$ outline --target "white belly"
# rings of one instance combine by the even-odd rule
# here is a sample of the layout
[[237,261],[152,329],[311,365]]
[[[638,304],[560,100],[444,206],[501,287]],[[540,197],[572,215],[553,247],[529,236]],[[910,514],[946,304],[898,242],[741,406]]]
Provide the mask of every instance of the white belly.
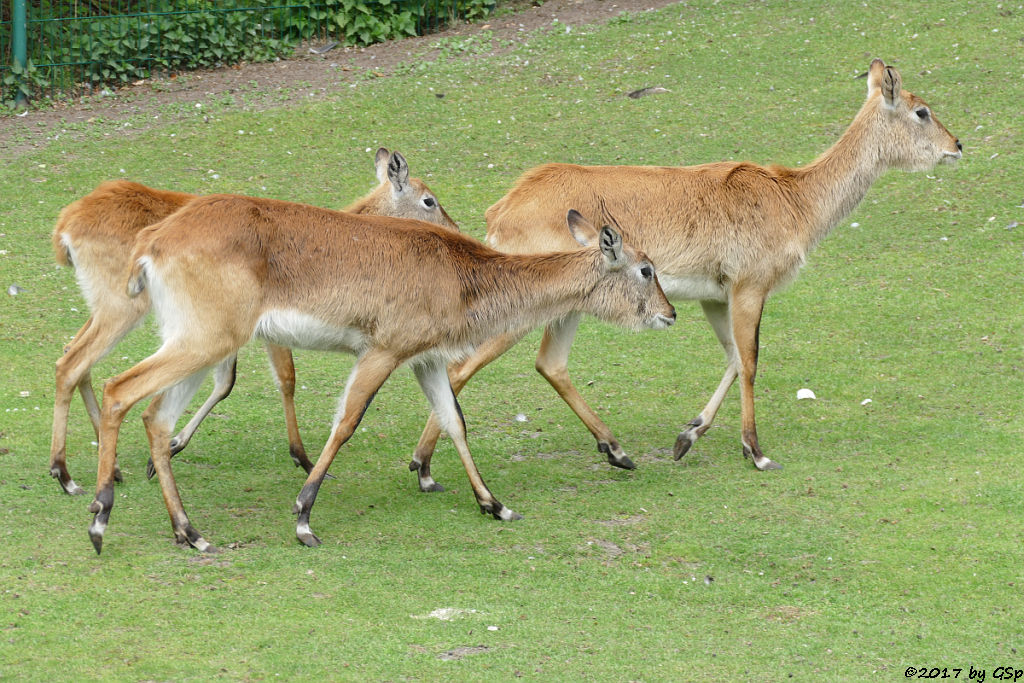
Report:
[[362,331],[354,328],[333,326],[307,314],[291,310],[273,310],[261,315],[253,336],[281,346],[314,350],[345,351],[356,354],[362,353],[368,347],[368,339]]
[[658,273],[658,280],[668,300],[711,300],[726,303],[728,294],[719,282],[706,277],[692,276],[676,277],[669,275]]

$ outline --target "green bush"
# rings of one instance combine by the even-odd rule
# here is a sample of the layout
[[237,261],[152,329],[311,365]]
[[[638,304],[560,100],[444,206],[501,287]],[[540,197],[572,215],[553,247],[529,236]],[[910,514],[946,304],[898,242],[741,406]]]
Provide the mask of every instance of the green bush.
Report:
[[[84,28],[84,20],[31,22],[29,41],[35,65],[67,65],[0,69],[0,100],[8,107],[19,93],[32,97],[48,91],[72,92],[83,85],[90,87],[121,83],[149,76],[154,70],[175,71],[216,67],[247,61],[267,61],[290,53],[300,41],[329,35],[348,45],[364,45],[417,34],[418,26],[436,26],[458,18],[477,19],[493,9],[494,0],[436,0],[433,4],[406,0],[299,0],[288,7],[275,6],[276,0],[241,0],[215,3],[208,0],[163,0],[158,2],[134,3],[109,16],[94,16]],[[67,1],[43,3],[35,16],[72,16]],[[93,2],[87,14],[105,11],[104,3]],[[9,34],[11,25],[5,23],[0,29]],[[10,37],[0,34],[0,46]]]

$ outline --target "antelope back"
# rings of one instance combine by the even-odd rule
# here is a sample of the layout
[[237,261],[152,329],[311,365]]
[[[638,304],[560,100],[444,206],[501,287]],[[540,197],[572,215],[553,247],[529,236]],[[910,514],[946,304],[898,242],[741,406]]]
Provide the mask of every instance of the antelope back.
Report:
[[86,242],[93,244],[96,251],[122,253],[129,251],[139,230],[166,217],[196,196],[179,192],[155,190],[141,184],[124,180],[103,182],[90,193],[65,207],[60,213],[52,235],[55,256],[59,265],[69,265],[73,257],[70,252],[84,247]]
[[390,152],[384,148],[379,148],[376,155],[375,166],[379,185],[366,196],[346,207],[344,211],[352,213],[382,215],[420,220],[436,224],[457,231],[459,226],[451,219],[428,186],[420,179],[411,177],[408,165],[404,157],[398,152]]
[[897,70],[876,58],[870,65],[868,76],[868,102],[862,113],[868,115],[865,121],[866,146],[877,148],[885,165],[908,170],[927,170],[939,163],[955,161],[960,158],[962,147],[957,138],[947,130],[924,101],[912,93],[902,90],[902,79]]

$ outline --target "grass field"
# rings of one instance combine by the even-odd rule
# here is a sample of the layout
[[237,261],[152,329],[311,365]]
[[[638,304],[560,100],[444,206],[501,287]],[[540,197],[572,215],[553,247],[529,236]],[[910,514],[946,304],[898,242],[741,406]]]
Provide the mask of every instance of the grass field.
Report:
[[[0,171],[0,286],[21,286],[0,311],[0,635],[0,680],[106,679],[569,680],[894,680],[938,666],[949,678],[1024,668],[1024,110],[1024,7],[983,2],[794,3],[723,0],[622,16],[602,28],[556,26],[506,55],[410,64],[393,78],[369,78],[319,102],[254,113],[219,101],[202,101],[202,112],[128,136],[121,121],[100,121],[7,162]],[[92,430],[78,399],[72,406],[69,468],[89,494],[66,497],[47,473],[55,359],[88,315],[70,270],[55,267],[48,238],[58,211],[105,179],[127,177],[159,188],[252,194],[338,207],[373,186],[373,152],[380,144],[401,151],[467,233],[483,237],[483,213],[525,169],[546,161],[680,165],[725,159],[804,165],[835,141],[861,105],[870,58],[890,61],[965,146],[960,165],[920,174],[890,172],[814,252],[798,280],[770,301],[764,317],[757,389],[761,445],[785,469],[761,474],[740,456],[738,390],[734,387],[709,434],[679,463],[671,458],[673,440],[718,385],[724,359],[697,306],[680,302],[678,323],[668,331],[630,334],[589,319],[581,327],[569,366],[577,384],[640,467],[631,473],[610,468],[581,424],[533,369],[538,332],[480,374],[462,395],[471,446],[492,491],[526,519],[505,524],[480,516],[450,441],[440,442],[433,475],[449,490],[421,495],[407,467],[427,406],[408,369],[385,384],[321,490],[313,521],[325,545],[312,551],[297,544],[290,509],[304,479],[289,459],[278,397],[259,346],[243,349],[237,386],[174,465],[191,521],[223,552],[207,556],[175,546],[157,484],[144,478],[148,448],[136,408],[125,423],[118,451],[124,475],[101,557],[86,537],[96,461]],[[320,451],[352,358],[297,351],[299,421],[310,452]],[[150,323],[134,333],[93,371],[98,385],[157,348]],[[651,85],[671,91],[633,101],[624,93]],[[802,387],[814,389],[817,401],[795,400]]]

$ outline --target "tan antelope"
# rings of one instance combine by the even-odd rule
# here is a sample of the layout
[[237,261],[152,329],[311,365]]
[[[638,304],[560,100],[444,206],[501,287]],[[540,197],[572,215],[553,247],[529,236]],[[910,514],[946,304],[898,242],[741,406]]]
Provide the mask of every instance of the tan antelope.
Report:
[[[876,59],[869,66],[867,99],[845,133],[829,150],[803,168],[725,162],[686,167],[584,166],[550,163],[525,172],[513,189],[487,211],[487,242],[499,250],[514,253],[571,248],[558,226],[567,207],[575,207],[592,222],[600,223],[613,214],[623,221],[623,239],[646,253],[658,268],[660,283],[670,300],[698,300],[726,354],[727,368],[718,388],[700,414],[686,425],[675,441],[674,456],[679,460],[710,426],[731,384],[740,377],[743,452],[761,470],[780,467],[762,453],[756,434],[753,390],[758,358],[758,331],[766,297],[795,277],[811,248],[857,206],[875,180],[888,168],[923,170],[961,158],[961,144],[935,117],[928,104],[902,88],[899,72]],[[613,465],[630,469],[634,466],[609,429],[591,409],[570,381],[566,362],[580,318],[569,316],[547,325],[535,365],[597,439],[598,448]],[[449,371],[453,388],[457,393],[475,372],[515,344],[525,332],[511,332],[480,345],[474,355]],[[441,489],[430,476],[430,460],[440,431],[432,415],[414,453],[410,469],[418,472],[421,491]]]
[[285,347],[349,352],[359,356],[347,382],[330,435],[295,504],[298,540],[312,547],[320,542],[309,526],[310,510],[332,460],[354,431],[377,390],[395,369],[408,362],[435,413],[456,445],[482,512],[506,521],[520,517],[490,494],[473,462],[460,409],[448,381],[446,364],[466,353],[480,340],[582,311],[631,328],[664,328],[673,322],[676,314],[660,287],[647,257],[623,245],[618,233],[607,226],[598,231],[574,211],[566,218],[573,233],[598,235],[594,247],[541,255],[512,255],[498,252],[464,235],[419,221],[354,215],[299,204],[229,195],[216,195],[196,200],[141,234],[132,257],[129,294],[148,291],[163,341],[159,351],[105,384],[100,423],[97,493],[89,511],[96,513],[89,534],[99,553],[112,506],[116,443],[121,422],[134,403],[157,394],[142,416],[176,540],[206,552],[212,548],[189,523],[170,468],[170,432],[204,375],[254,337]]
[[[140,323],[151,306],[146,293],[130,298],[125,291],[131,253],[138,233],[195,199],[195,195],[157,190],[132,182],[120,180],[103,183],[89,194],[62,209],[53,233],[53,246],[58,264],[73,266],[91,315],[57,362],[55,402],[49,471],[69,495],[85,493],[72,479],[66,467],[66,442],[68,413],[74,390],[78,387],[98,438],[100,413],[91,382],[90,369],[113,348],[116,343]],[[420,219],[458,230],[425,183],[409,176],[409,166],[401,154],[380,147],[374,160],[379,186],[344,210],[349,212]],[[308,472],[312,468],[299,434],[294,407],[295,373],[291,350],[272,344],[265,345],[283,401],[289,437],[289,449],[294,462]],[[235,377],[235,360],[232,356],[216,369],[214,391],[182,431],[172,441],[172,452],[177,453],[185,447],[206,415],[231,391]]]

